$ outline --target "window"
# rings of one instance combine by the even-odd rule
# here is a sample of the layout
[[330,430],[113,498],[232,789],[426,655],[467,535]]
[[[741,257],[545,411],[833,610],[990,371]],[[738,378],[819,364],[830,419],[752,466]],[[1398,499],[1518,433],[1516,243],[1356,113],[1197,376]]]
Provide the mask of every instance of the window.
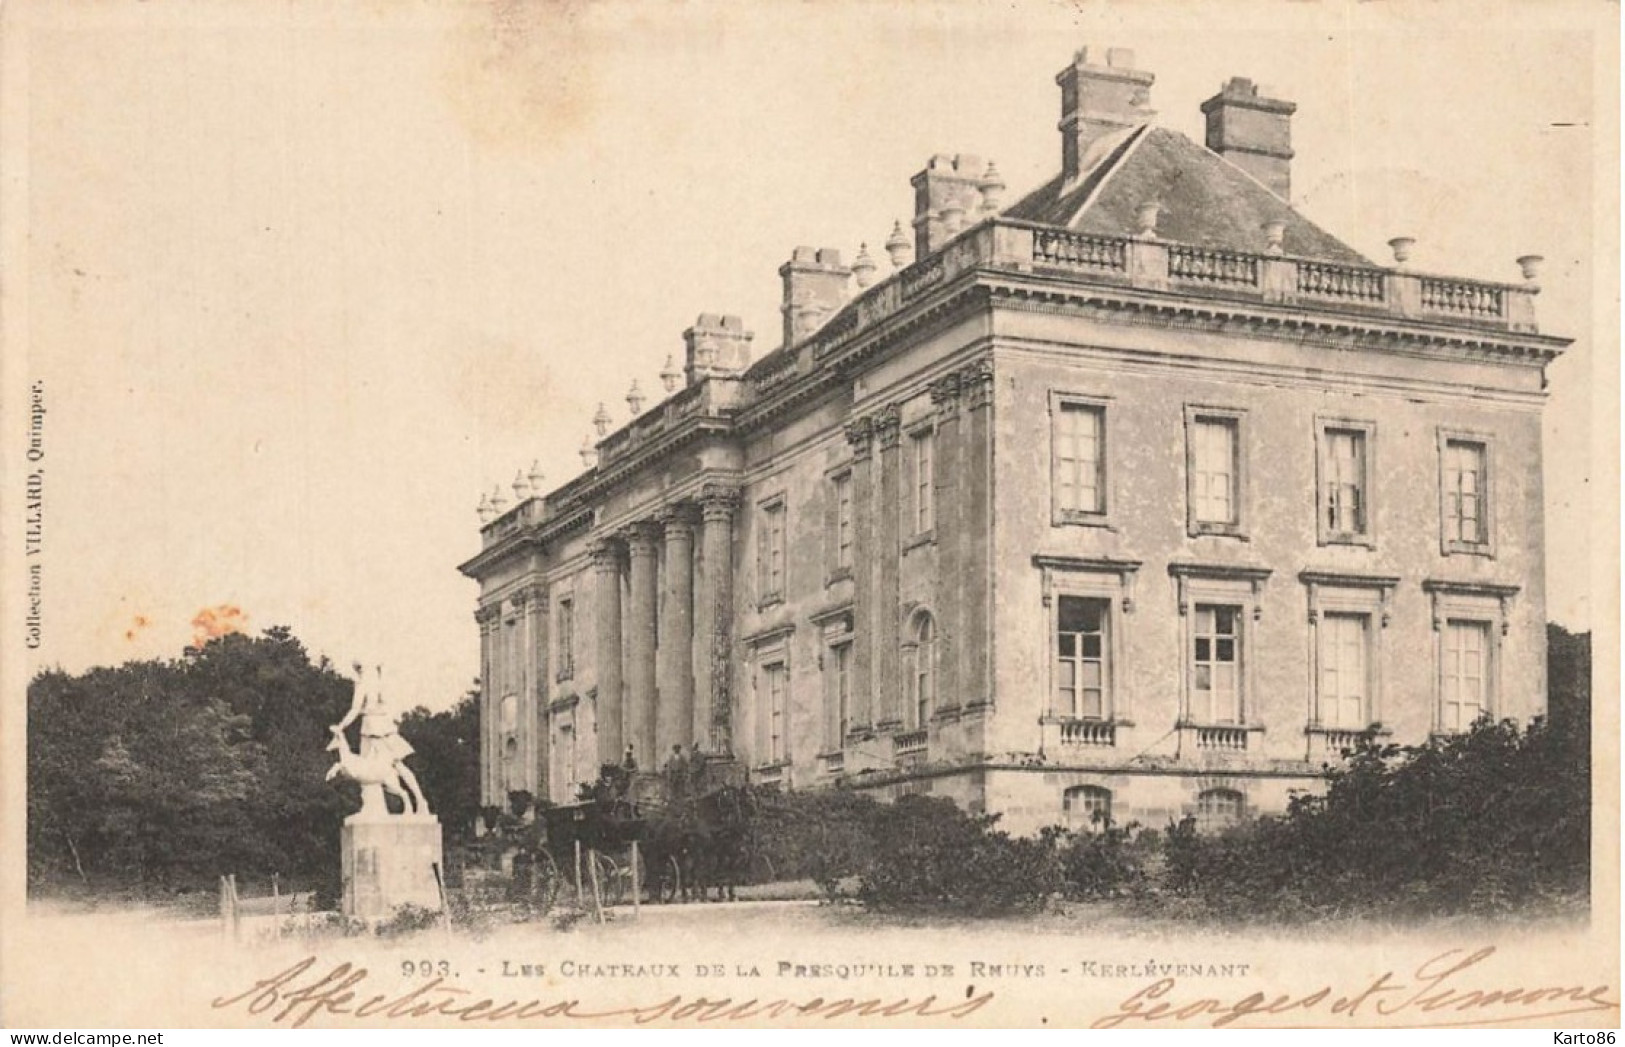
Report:
[[848,641],[829,648],[827,664],[829,668],[830,678],[828,691],[831,704],[831,716],[830,720],[831,736],[828,740],[828,746],[832,751],[842,748],[850,727],[852,642]]
[[1488,487],[1488,448],[1483,441],[1445,436],[1442,441],[1441,497],[1444,552],[1487,552],[1489,544]]
[[931,430],[925,430],[913,435],[911,439],[911,454],[913,471],[912,516],[912,533],[925,534],[934,528],[934,434]]
[[1190,665],[1191,716],[1199,723],[1211,725],[1232,724],[1240,722],[1241,678],[1240,607],[1200,604],[1195,607],[1192,659]]
[[1322,420],[1320,424],[1320,453],[1318,529],[1320,544],[1370,544],[1372,531],[1371,483],[1371,449],[1374,427],[1369,423]]
[[[1382,653],[1383,634],[1388,624],[1393,591],[1400,581],[1399,577],[1356,572],[1310,569],[1300,572],[1299,579],[1307,588],[1313,699],[1309,714],[1307,733],[1364,732],[1382,723],[1383,658]],[[1326,738],[1329,750],[1334,751],[1343,744],[1341,738]]]
[[575,612],[573,598],[566,597],[559,601],[557,614],[558,658],[558,666],[557,679],[562,680],[573,677],[575,657]]
[[1215,788],[1199,793],[1196,812],[1197,828],[1203,831],[1216,831],[1236,825],[1242,820],[1245,804],[1243,795],[1233,789]]
[[[1098,731],[1094,728],[1067,727],[1066,721],[1094,718],[1103,722],[1126,723],[1133,718],[1133,684],[1131,632],[1133,627],[1135,579],[1141,563],[1130,559],[1034,555],[1033,564],[1040,569],[1041,615],[1035,614],[1030,627],[1024,628],[1021,642],[1030,646],[1033,657],[1042,658],[1048,648],[1050,698],[1040,718],[1044,724],[1058,724],[1056,743],[1069,733]],[[1093,737],[1111,738],[1114,732],[1106,731]]]
[[763,666],[761,677],[761,704],[764,762],[768,764],[779,764],[786,760],[787,749],[786,694],[788,678],[787,667],[782,661]]
[[560,726],[559,733],[563,755],[563,782],[565,787],[563,795],[571,799],[575,798],[578,779],[577,762],[577,741],[573,723]]
[[1103,831],[1111,826],[1112,794],[1110,790],[1096,786],[1076,786],[1066,790],[1063,795],[1063,806],[1066,826],[1074,830],[1093,832]]
[[1325,505],[1327,529],[1334,534],[1359,534],[1364,532],[1365,504],[1365,442],[1363,433],[1347,430],[1327,430],[1327,476]]
[[833,501],[835,506],[832,541],[833,549],[833,569],[835,573],[850,572],[853,566],[854,507],[851,475],[848,471],[833,478]]
[[1490,712],[1490,625],[1484,622],[1448,620],[1442,635],[1440,730],[1453,733],[1467,730],[1477,718]]
[[922,612],[916,619],[914,628],[911,691],[913,721],[911,726],[915,728],[925,727],[929,724],[936,697],[936,643],[934,621],[930,614]]
[[1053,495],[1057,518],[1063,521],[1092,516],[1101,518],[1107,511],[1105,475],[1105,408],[1101,404],[1057,399],[1052,408]]
[[503,734],[512,734],[517,731],[518,723],[518,701],[515,695],[510,694],[503,697],[500,702],[500,724]]
[[1241,416],[1238,412],[1212,413],[1206,409],[1187,409],[1188,524],[1190,534],[1240,534],[1242,518],[1242,467],[1240,449]]
[[1371,725],[1368,711],[1369,668],[1368,648],[1369,620],[1365,615],[1334,613],[1324,615],[1317,626],[1319,647],[1318,652],[1319,680],[1316,717],[1318,725],[1327,729],[1362,730]]
[[1108,685],[1109,651],[1107,629],[1109,602],[1104,599],[1062,596],[1058,600],[1056,644],[1055,711],[1060,715],[1083,719],[1109,719]]
[[758,527],[758,573],[759,603],[766,604],[780,601],[784,598],[785,560],[785,504],[782,496],[762,504]]

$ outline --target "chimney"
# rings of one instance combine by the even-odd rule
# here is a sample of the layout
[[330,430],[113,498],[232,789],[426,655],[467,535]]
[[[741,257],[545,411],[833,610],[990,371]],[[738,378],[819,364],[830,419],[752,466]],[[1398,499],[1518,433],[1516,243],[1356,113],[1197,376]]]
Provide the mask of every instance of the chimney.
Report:
[[1062,91],[1062,115],[1058,127],[1062,134],[1063,188],[1069,186],[1098,159],[1092,147],[1110,134],[1149,122],[1156,114],[1149,107],[1149,95],[1155,74],[1134,69],[1134,53],[1129,49],[1109,48],[1104,54],[1085,48],[1076,53],[1073,64],[1062,70],[1055,79]]
[[1218,94],[1201,104],[1201,110],[1206,117],[1206,146],[1249,173],[1283,200],[1290,200],[1290,164],[1293,154],[1290,144],[1290,119],[1296,108],[1295,103],[1264,97],[1252,80],[1233,76]]
[[965,227],[966,217],[977,215],[983,199],[980,187],[987,169],[979,157],[963,154],[951,156],[940,154],[932,157],[925,169],[911,179],[915,194],[915,258],[922,259],[940,247]]
[[783,343],[786,347],[794,345],[808,337],[845,304],[848,298],[848,283],[853,271],[842,264],[840,251],[828,248],[819,249],[796,247],[790,260],[780,267],[779,272],[783,282]]
[[750,344],[754,334],[745,331],[741,318],[729,315],[701,314],[693,326],[682,333],[686,348],[684,374],[688,387],[713,377],[734,378],[741,377],[750,364]]

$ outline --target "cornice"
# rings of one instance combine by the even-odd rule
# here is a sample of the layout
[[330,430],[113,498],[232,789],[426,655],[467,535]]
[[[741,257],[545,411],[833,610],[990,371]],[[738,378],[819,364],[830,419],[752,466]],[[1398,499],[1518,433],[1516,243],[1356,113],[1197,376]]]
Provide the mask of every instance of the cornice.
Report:
[[1325,344],[1371,351],[1397,351],[1406,347],[1475,348],[1519,362],[1543,365],[1556,358],[1574,340],[1536,333],[1490,330],[1444,320],[1405,320],[1300,302],[1289,305],[1235,300],[1181,290],[1163,291],[1107,285],[1083,285],[1002,271],[977,271],[993,298],[1051,305],[1069,304],[1097,309],[1104,314],[1126,314],[1126,322],[1214,333],[1240,333],[1301,341],[1306,336],[1337,339]]

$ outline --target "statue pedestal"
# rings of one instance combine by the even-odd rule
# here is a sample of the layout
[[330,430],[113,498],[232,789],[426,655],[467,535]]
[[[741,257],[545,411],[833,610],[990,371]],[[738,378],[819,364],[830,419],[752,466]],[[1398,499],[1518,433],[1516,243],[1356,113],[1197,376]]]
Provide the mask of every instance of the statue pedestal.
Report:
[[443,872],[441,824],[434,815],[395,815],[361,812],[346,818],[341,834],[343,888],[342,911],[347,916],[370,920],[387,919],[399,905],[411,904],[436,912],[443,907],[435,870]]

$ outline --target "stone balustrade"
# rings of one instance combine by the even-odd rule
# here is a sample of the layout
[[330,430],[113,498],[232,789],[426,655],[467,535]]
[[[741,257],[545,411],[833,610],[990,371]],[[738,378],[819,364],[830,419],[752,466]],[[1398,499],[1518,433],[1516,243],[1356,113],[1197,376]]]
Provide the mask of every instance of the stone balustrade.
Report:
[[1115,745],[1116,737],[1116,728],[1112,722],[1075,720],[1062,722],[1060,726],[1060,736],[1062,745],[1088,747],[1111,747]]
[[898,757],[920,754],[926,752],[928,743],[928,728],[920,728],[900,733],[893,736],[893,754]]
[[1249,730],[1238,727],[1207,727],[1197,726],[1195,730],[1196,747],[1200,750],[1209,750],[1242,752],[1248,749]]

